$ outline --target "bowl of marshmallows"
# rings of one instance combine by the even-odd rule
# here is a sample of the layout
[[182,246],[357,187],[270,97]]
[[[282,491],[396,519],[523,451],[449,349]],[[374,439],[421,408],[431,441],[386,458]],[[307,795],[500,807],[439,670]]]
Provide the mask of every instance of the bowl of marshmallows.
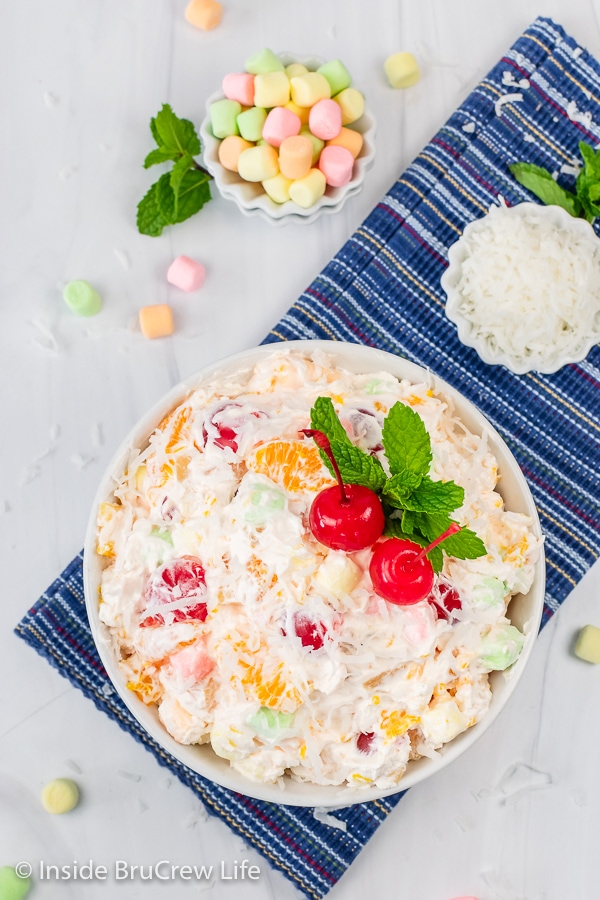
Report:
[[276,54],[267,48],[248,58],[243,72],[229,73],[224,77],[221,90],[207,100],[207,114],[200,128],[204,151],[204,162],[222,196],[235,202],[245,215],[260,215],[274,224],[309,223],[322,213],[339,211],[349,197],[360,191],[366,174],[374,160],[375,120],[366,108],[364,96],[352,83],[352,77],[341,60],[324,61],[314,57],[302,58],[289,53]]

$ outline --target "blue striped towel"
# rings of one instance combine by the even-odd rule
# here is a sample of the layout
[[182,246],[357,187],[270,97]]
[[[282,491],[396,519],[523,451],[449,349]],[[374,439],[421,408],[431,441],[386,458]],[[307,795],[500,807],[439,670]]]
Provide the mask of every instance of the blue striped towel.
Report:
[[[572,162],[580,139],[600,142],[600,65],[554,23],[541,17],[524,33],[415,160],[352,237],[273,330],[266,341],[313,338],[361,342],[397,353],[430,368],[472,400],[502,433],[526,475],[539,510],[546,537],[548,584],[544,622],[549,618],[600,553],[599,511],[600,501],[600,348],[595,347],[584,362],[566,367],[554,375],[513,375],[502,368],[485,366],[474,351],[461,345],[443,312],[444,297],[439,280],[447,264],[447,251],[469,221],[482,215],[501,194],[509,204],[532,198],[511,179],[506,166],[513,161],[531,161],[555,171]],[[111,718],[145,746],[200,797],[208,809],[249,842],[309,898],[325,897],[404,794],[400,793],[377,802],[358,804],[333,813],[345,830],[316,821],[311,810],[262,803],[227,790],[195,774],[168,755],[140,727],[112,689],[95,650],[84,608],[81,559],[79,555],[25,616],[16,631]],[[558,181],[571,187],[572,175],[564,174]],[[529,87],[508,84],[525,79]]]

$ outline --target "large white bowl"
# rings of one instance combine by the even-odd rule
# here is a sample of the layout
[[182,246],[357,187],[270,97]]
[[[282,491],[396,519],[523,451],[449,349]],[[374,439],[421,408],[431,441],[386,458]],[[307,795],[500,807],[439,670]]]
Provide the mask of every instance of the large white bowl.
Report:
[[[505,673],[495,672],[490,675],[493,694],[490,708],[484,719],[443,747],[436,760],[425,758],[409,762],[405,776],[397,787],[385,789],[353,789],[296,782],[286,776],[284,791],[277,785],[254,783],[232,769],[227,761],[215,755],[209,745],[184,746],[176,742],[162,726],[155,706],[147,706],[130,691],[111,648],[109,630],[99,619],[98,590],[106,561],[95,552],[97,507],[110,498],[124,471],[131,448],[142,447],[161,419],[199,384],[223,375],[250,369],[257,361],[274,352],[272,344],[252,349],[211,365],[174,388],[147,413],[129,434],[114,457],[101,481],[92,509],[85,541],[84,580],[86,604],[92,632],[102,661],[116,690],[133,715],[158,744],[190,769],[223,786],[258,799],[290,805],[333,808],[383,797],[412,786],[439,771],[467,750],[493,722],[504,707],[522,675],[531,652],[543,609],[545,574],[543,554],[537,564],[534,581],[528,594],[514,596],[509,613],[512,622],[527,634],[524,648],[517,662]],[[457,414],[472,432],[488,432],[490,448],[498,460],[501,477],[499,489],[508,509],[529,515],[533,519],[535,535],[541,535],[538,515],[526,481],[516,461],[500,436],[475,407],[457,391],[426,370],[400,357],[362,345],[307,340],[290,342],[276,347],[310,353],[315,350],[327,351],[342,366],[357,374],[386,370],[397,377],[430,384],[431,388],[451,399]]]
[[[223,91],[217,91],[209,97],[206,104],[207,114],[200,127],[204,164],[214,179],[217,188],[223,197],[234,201],[244,215],[258,215],[275,225],[296,224],[311,224],[320,214],[338,212],[350,197],[360,192],[367,172],[373,164],[375,155],[375,119],[367,107],[359,120],[349,126],[363,135],[363,145],[355,162],[351,180],[342,187],[327,187],[324,195],[311,207],[304,208],[290,200],[281,204],[275,202],[266,194],[261,184],[244,181],[236,172],[226,170],[219,161],[218,152],[221,141],[213,135],[210,125],[209,108],[212,103],[223,98]],[[277,55],[286,66],[294,62],[301,63],[314,72],[325,60],[315,57],[304,57],[286,52]]]

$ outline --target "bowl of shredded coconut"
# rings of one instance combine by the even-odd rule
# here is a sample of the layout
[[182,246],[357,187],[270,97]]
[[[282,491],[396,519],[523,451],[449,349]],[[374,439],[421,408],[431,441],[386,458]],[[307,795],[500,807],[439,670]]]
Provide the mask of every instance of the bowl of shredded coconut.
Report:
[[484,361],[493,365],[502,365],[518,375],[531,371],[554,373],[564,365],[582,360],[600,339],[600,243],[588,221],[573,217],[560,207],[525,202],[512,207],[492,207],[487,215],[467,225],[461,237],[449,250],[449,265],[440,282],[447,295],[446,315],[458,327],[458,335],[463,344],[474,348]]
[[[538,516],[524,476],[499,434],[462,395],[418,365],[370,347],[319,341],[291,341],[280,347],[262,346],[217,363],[176,387],[142,419],[123,443],[102,480],[90,518],[84,557],[85,596],[91,627],[103,663],[123,702],[160,747],[191,769],[227,788],[271,802],[332,808],[373,799],[404,789],[436,772],[469,748],[504,708],[530,656],[544,603],[544,560]],[[329,537],[313,528],[316,499],[338,495],[340,487],[311,435],[328,433],[351,499],[367,483],[382,501],[386,528],[357,549],[337,525]],[[451,535],[431,551],[430,581],[418,598],[382,594],[374,576],[375,553],[405,535],[424,547],[452,521]],[[402,568],[390,577],[393,589],[411,571]]]

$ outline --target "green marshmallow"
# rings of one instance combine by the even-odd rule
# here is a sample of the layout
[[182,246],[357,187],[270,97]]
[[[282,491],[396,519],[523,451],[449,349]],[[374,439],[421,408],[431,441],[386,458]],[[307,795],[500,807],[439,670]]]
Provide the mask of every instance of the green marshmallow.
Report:
[[0,900],[22,900],[27,894],[31,887],[31,879],[28,877],[20,877],[13,867],[8,866],[0,867]]
[[262,137],[262,132],[267,113],[265,109],[258,107],[253,107],[240,113],[237,117],[237,125],[240,134],[244,140],[255,142],[259,141]]
[[263,524],[272,513],[285,509],[285,497],[283,493],[266,485],[258,484],[253,487],[249,499],[249,504],[244,517],[247,522],[251,524]]
[[80,316],[87,317],[95,315],[100,311],[102,304],[101,298],[94,288],[87,281],[81,280],[70,281],[64,288],[63,293],[63,298],[73,313]]
[[503,602],[508,590],[507,582],[503,581],[493,576],[487,576],[479,583],[474,587],[473,594],[474,602],[479,605],[492,606],[498,605]]
[[215,137],[221,139],[229,136],[238,134],[237,118],[241,112],[242,108],[240,103],[235,100],[224,99],[210,103],[209,112],[212,132]]
[[267,739],[272,740],[277,738],[281,732],[291,728],[294,720],[294,714],[287,714],[265,707],[261,707],[258,711],[251,716],[247,721],[248,725],[256,731],[261,736]]
[[260,74],[264,74],[276,71],[285,71],[284,65],[277,55],[267,48],[265,48],[246,59],[245,67],[247,72],[255,75]]
[[150,536],[159,538],[172,547],[173,545],[173,541],[171,533],[168,528],[163,528],[157,525],[153,525],[150,532]]
[[313,155],[311,165],[315,165],[325,145],[323,141],[311,133],[311,132],[308,126],[303,126],[300,131],[300,134],[310,139],[313,146]]
[[351,85],[352,77],[340,59],[336,59],[328,62],[318,68],[317,72],[323,75],[328,82],[331,88],[331,96],[333,97],[338,93]]
[[516,627],[509,625],[498,625],[492,627],[487,634],[483,636],[479,655],[482,663],[488,670],[504,670],[513,664],[519,656],[523,648],[525,637]]

